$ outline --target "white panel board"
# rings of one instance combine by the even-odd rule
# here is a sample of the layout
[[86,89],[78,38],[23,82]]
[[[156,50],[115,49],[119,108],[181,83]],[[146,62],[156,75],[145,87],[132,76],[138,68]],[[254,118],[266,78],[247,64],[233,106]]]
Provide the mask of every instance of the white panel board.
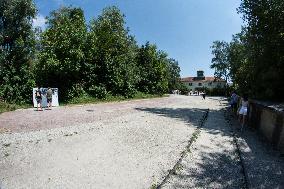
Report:
[[[53,92],[52,97],[52,104],[53,108],[55,106],[59,106],[58,95],[58,88],[51,88]],[[42,107],[47,107],[47,102],[46,93],[48,89],[49,88],[40,88],[42,95]],[[37,103],[35,97],[35,93],[37,89],[38,88],[33,88],[33,101],[34,107],[37,107]]]

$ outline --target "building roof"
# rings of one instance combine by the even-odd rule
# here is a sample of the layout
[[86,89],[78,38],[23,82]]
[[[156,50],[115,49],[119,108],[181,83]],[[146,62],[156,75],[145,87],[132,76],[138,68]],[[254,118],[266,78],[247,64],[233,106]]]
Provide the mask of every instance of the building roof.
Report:
[[222,82],[226,82],[224,79],[212,77],[205,77],[201,78],[195,77],[184,77],[186,78],[181,78],[181,82],[217,82],[215,81]]

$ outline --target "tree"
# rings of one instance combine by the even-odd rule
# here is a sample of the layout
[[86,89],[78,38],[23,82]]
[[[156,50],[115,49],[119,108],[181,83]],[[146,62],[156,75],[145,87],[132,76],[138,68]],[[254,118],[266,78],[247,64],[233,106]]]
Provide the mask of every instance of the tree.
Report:
[[137,59],[139,71],[140,79],[138,83],[138,87],[139,91],[146,93],[157,94],[162,94],[168,91],[168,77],[169,71],[167,66],[168,62],[167,55],[166,53],[162,51],[158,51],[156,46],[152,45],[148,42],[140,48],[138,54]]
[[79,8],[65,7],[60,8],[60,9],[53,11],[47,19],[48,24],[47,29],[43,32],[41,40],[42,49],[39,55],[39,61],[36,67],[35,73],[37,74],[37,81],[39,85],[58,87],[60,91],[60,94],[63,99],[67,99],[82,95],[84,92],[84,80],[86,75],[84,74],[85,66],[85,45],[87,33],[87,28],[85,24],[85,20],[83,10]]
[[117,7],[106,7],[97,19],[92,20],[90,26],[90,30],[88,38],[88,43],[90,44],[90,48],[88,52],[88,62],[87,62],[90,73],[91,71],[90,80],[89,87],[92,89],[97,89],[107,91],[113,95],[131,96],[136,93],[135,85],[136,87],[137,78],[136,74],[137,70],[135,59],[138,47],[137,46],[133,36],[129,35],[129,30],[125,26],[124,16]]
[[233,38],[229,45],[228,54],[228,59],[230,66],[230,77],[233,83],[235,88],[241,93],[250,93],[251,85],[250,87],[251,83],[249,77],[252,74],[250,73],[254,70],[250,67],[249,61],[248,63],[248,52],[247,47],[245,43],[245,30],[241,31],[243,32],[233,35]]
[[181,85],[180,80],[180,68],[177,61],[175,59],[169,58],[167,62],[167,66],[168,78],[167,77],[168,83],[168,89],[170,93],[173,90],[179,89]]
[[31,70],[33,66],[34,40],[34,35],[32,27],[32,20],[35,16],[36,12],[35,6],[32,0],[1,0],[0,5],[0,47],[1,45],[0,54],[0,97],[9,102],[20,102],[29,101],[31,98],[31,90],[34,85],[33,75]]
[[213,69],[215,69],[215,73],[214,74],[216,78],[223,78],[227,83],[231,75],[229,75],[230,65],[228,59],[228,52],[229,46],[227,42],[223,41],[214,41],[212,47],[211,45],[213,57],[211,62],[212,62],[211,66],[209,66]]
[[169,90],[178,88],[179,82],[179,75],[180,69],[176,60],[170,59],[166,53],[157,49],[157,47],[148,43],[140,48],[137,44],[134,37],[129,34],[129,30],[125,25],[124,16],[117,7],[106,7],[97,19],[93,19],[90,24],[88,29],[86,25],[83,10],[79,8],[67,7],[62,7],[58,10],[52,11],[47,19],[47,27],[45,31],[42,31],[38,28],[32,28],[32,20],[35,16],[36,10],[32,0],[1,0],[0,6],[0,98],[4,98],[9,101],[13,101],[17,102],[30,100],[31,95],[30,91],[35,85],[42,86],[58,87],[60,91],[60,97],[64,101],[75,97],[79,97],[87,93],[98,98],[105,98],[108,94],[113,95],[122,95],[126,97],[131,97],[138,91],[154,94],[163,94]]
[[249,69],[245,71],[248,75],[248,80],[251,93],[254,97],[275,100],[283,100],[282,94],[284,93],[284,87],[283,83],[284,79],[284,51],[283,53],[284,45],[284,27],[283,23],[284,17],[284,2],[281,0],[243,0],[239,9],[239,12],[243,14],[243,19],[247,23],[246,27],[245,42],[247,54],[246,64]]

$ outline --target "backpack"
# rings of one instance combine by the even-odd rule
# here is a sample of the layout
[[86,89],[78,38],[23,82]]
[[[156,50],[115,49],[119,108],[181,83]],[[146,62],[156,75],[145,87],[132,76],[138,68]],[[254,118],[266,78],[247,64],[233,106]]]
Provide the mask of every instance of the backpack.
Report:
[[35,97],[36,95],[36,99],[37,98],[41,97],[41,93],[40,90],[36,90]]

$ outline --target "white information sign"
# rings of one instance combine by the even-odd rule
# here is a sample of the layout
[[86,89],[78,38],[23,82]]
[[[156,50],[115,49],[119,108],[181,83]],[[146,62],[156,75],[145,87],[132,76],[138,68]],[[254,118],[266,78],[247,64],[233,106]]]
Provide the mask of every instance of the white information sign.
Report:
[[[58,95],[58,88],[51,88],[53,92],[52,97],[52,106],[59,106]],[[42,107],[47,107],[47,100],[46,95],[48,88],[40,88],[40,90],[42,94]],[[37,89],[38,88],[33,88],[33,101],[34,107],[37,107],[37,102],[35,98],[35,93]]]

